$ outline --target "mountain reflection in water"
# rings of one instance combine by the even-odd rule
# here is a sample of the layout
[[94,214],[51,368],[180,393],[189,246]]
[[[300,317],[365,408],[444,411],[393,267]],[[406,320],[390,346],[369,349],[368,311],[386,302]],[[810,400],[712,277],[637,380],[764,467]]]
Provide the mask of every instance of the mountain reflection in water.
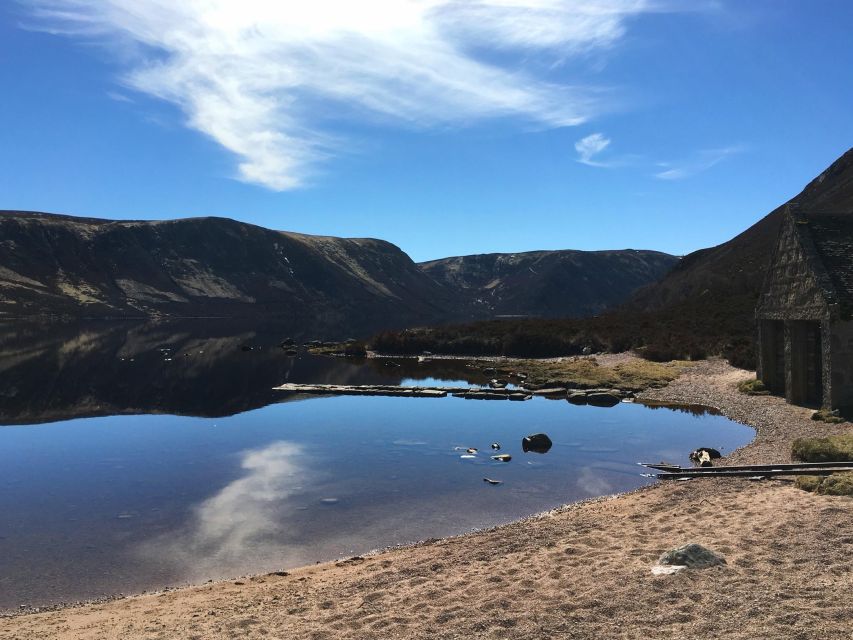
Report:
[[0,424],[30,424],[96,416],[163,413],[208,417],[227,416],[286,400],[282,394],[271,389],[285,382],[308,382],[346,384],[398,384],[411,375],[422,376],[426,372],[437,378],[459,379],[467,375],[473,382],[486,380],[454,363],[437,361],[421,366],[409,358],[398,361],[402,366],[392,368],[381,361],[364,363],[346,359],[312,356],[303,350],[291,358],[279,344],[288,337],[300,341],[334,335],[317,327],[311,333],[303,327],[273,326],[251,327],[230,321],[181,321],[134,323],[114,321],[42,324],[0,323]]

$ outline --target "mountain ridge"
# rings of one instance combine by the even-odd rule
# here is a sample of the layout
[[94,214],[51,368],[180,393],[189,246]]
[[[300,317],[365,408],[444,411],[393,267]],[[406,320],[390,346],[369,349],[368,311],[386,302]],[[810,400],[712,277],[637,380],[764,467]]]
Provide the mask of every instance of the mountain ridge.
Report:
[[420,267],[437,280],[467,295],[474,306],[494,315],[515,315],[549,317],[594,315],[625,300],[642,285],[657,280],[678,263],[678,258],[662,252],[647,250],[625,249],[592,251],[570,250],[533,251],[509,253],[493,253],[451,257],[419,263]]
[[[494,305],[478,303],[470,288],[455,286],[432,268],[417,264],[396,245],[378,238],[342,238],[272,230],[252,224],[215,216],[165,220],[113,220],[37,212],[0,210],[0,317],[58,316],[63,317],[239,317],[280,316],[323,325],[372,329],[490,317],[496,313],[512,311],[513,299],[518,312],[530,315],[582,314],[624,301],[634,289],[658,277],[678,259],[659,252],[625,251],[582,252],[574,250],[493,255],[505,268],[509,256],[525,256],[516,267],[524,272],[529,256],[536,254],[539,265],[551,265],[543,278],[522,277],[508,268],[501,269],[510,302]],[[558,269],[567,256],[597,264],[585,273],[575,265],[575,280],[594,279],[594,284],[567,296],[561,283],[571,277]],[[446,258],[437,262],[467,264],[470,257]],[[654,255],[652,268],[641,258]],[[598,271],[609,277],[595,279]]]

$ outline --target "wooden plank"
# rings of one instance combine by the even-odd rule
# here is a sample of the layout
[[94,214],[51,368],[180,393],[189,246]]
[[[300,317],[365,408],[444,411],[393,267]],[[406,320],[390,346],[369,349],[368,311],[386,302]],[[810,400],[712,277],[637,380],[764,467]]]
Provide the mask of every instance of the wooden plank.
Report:
[[838,461],[834,462],[804,463],[790,463],[755,465],[739,465],[708,467],[684,467],[663,463],[659,464],[649,463],[640,463],[642,466],[668,472],[688,473],[703,472],[711,472],[715,473],[725,471],[756,471],[793,469],[808,468],[815,469],[835,467],[849,467],[853,470],[853,461]]
[[852,467],[841,467],[799,468],[787,469],[745,470],[710,472],[706,469],[695,472],[672,472],[657,474],[657,478],[663,480],[675,480],[689,478],[755,477],[755,476],[766,477],[797,475],[827,475],[842,472],[852,472]]

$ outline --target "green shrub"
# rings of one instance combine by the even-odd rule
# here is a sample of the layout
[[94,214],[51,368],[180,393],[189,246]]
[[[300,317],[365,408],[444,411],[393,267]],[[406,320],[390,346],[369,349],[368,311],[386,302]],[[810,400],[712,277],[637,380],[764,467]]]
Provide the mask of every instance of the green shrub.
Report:
[[566,356],[582,354],[586,351],[616,353],[631,350],[652,361],[699,360],[711,355],[722,355],[735,367],[755,369],[754,314],[755,300],[747,296],[720,299],[707,298],[658,311],[639,311],[626,308],[615,309],[594,317],[553,319],[545,318],[503,319],[385,332],[374,337],[370,342],[376,351],[387,354],[418,354],[425,350],[443,354],[474,356],[502,355],[520,358]]
[[799,438],[794,441],[792,449],[792,458],[806,462],[828,462],[853,461],[853,434],[845,434],[818,438]]
[[358,342],[353,343],[349,343],[345,346],[344,351],[345,355],[351,357],[364,357],[368,354],[364,343]]

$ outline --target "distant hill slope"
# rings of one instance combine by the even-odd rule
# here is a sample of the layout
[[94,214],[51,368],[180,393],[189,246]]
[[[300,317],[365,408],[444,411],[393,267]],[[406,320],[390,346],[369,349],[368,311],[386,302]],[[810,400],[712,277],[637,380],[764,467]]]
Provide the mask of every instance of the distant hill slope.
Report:
[[751,331],[754,309],[768,266],[786,204],[795,204],[807,210],[842,211],[853,213],[853,149],[850,149],[807,185],[802,192],[733,239],[715,247],[694,252],[684,257],[678,266],[659,282],[639,291],[628,306],[628,310],[659,312],[668,310],[676,314],[686,313],[703,315],[724,310],[730,321],[743,323]]
[[376,329],[494,317],[495,313],[544,316],[593,314],[610,305],[623,303],[633,290],[658,278],[677,261],[674,257],[654,252],[626,251],[598,252],[565,251],[450,258],[418,266],[401,249],[383,240],[324,237],[274,231],[224,218],[198,218],[167,221],[114,221],[30,212],[0,211],[0,317],[56,316],[75,317],[285,317],[291,325],[303,323],[326,337],[339,332],[368,333]]
[[419,264],[421,268],[435,279],[467,297],[480,316],[515,315],[550,317],[573,316],[577,317],[597,314],[609,307],[623,303],[637,289],[660,279],[678,263],[678,258],[661,252],[632,250],[592,251],[560,250],[504,254],[498,253],[446,258]]
[[466,317],[455,294],[429,277],[399,248],[382,240],[323,237],[278,232],[224,218],[199,218],[168,221],[111,221],[27,212],[5,211],[0,212],[0,313],[5,316],[58,315],[99,317],[108,316],[211,316],[244,317],[278,315],[336,326],[376,325],[379,320],[393,327],[413,322],[446,321],[453,310],[459,318]]

